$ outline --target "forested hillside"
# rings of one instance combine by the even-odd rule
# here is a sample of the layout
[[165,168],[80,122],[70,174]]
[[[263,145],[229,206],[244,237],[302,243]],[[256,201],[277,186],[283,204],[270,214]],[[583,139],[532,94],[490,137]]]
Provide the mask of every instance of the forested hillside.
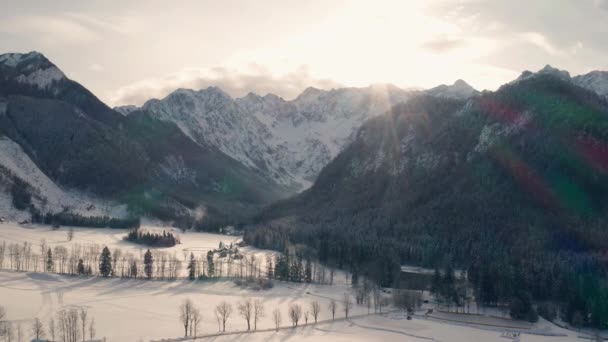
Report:
[[[39,53],[32,52],[27,54],[0,54],[0,135],[7,146],[14,146],[13,153],[25,154],[20,160],[31,159],[31,167],[39,169],[38,177],[46,177],[64,189],[126,204],[130,216],[150,215],[171,222],[183,228],[217,229],[223,225],[237,223],[263,206],[286,195],[287,191],[226,155],[214,147],[194,142],[173,123],[161,121],[141,110],[126,117],[108,107],[82,86],[66,77],[58,68]],[[54,221],[70,217],[64,224],[84,224],[94,219],[77,215],[53,215],[59,212],[45,212],[48,195],[24,178],[25,171],[3,172],[7,183],[20,184],[16,210],[30,211],[33,219],[52,216]],[[30,201],[33,194],[39,201]]]
[[606,283],[606,266],[608,205],[608,103],[597,95],[573,84],[569,78],[547,69],[536,74],[526,74],[495,92],[485,92],[467,102],[421,96],[393,108],[391,112],[367,122],[358,132],[356,140],[324,168],[313,187],[300,195],[273,205],[264,210],[246,232],[246,241],[258,246],[282,249],[288,244],[302,244],[311,248],[320,260],[373,278],[384,285],[395,284],[401,264],[410,263],[433,267],[466,269],[480,302],[490,305],[507,305],[515,300],[555,301],[562,305],[564,319],[603,328],[608,326],[608,287]]

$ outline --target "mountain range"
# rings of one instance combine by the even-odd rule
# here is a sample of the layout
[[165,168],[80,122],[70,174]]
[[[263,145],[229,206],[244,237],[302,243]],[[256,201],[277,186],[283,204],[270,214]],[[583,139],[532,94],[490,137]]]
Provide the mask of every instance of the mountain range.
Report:
[[465,100],[421,94],[364,123],[350,144],[322,170],[313,186],[300,194],[267,207],[246,230],[245,240],[253,245],[281,250],[289,246],[308,246],[301,252],[319,259],[324,263],[348,269],[387,286],[393,286],[400,281],[400,265],[411,264],[435,268],[465,270],[476,293],[476,299],[487,305],[499,306],[517,299],[560,302],[563,320],[570,322],[576,316],[590,317],[586,324],[605,328],[607,321],[608,287],[604,284],[608,274],[606,265],[608,208],[608,101],[603,93],[602,72],[571,78],[567,72],[547,66],[538,72],[524,72],[520,77],[492,92],[487,91]]
[[[212,146],[194,142],[173,123],[159,120],[141,109],[125,116],[108,107],[82,86],[66,77],[58,68],[39,53],[32,52],[27,54],[6,54],[0,56],[0,132],[5,149],[1,151],[2,193],[3,214],[21,218],[36,214],[70,212],[85,216],[104,215],[150,215],[188,227],[236,220],[260,207],[286,195],[285,190]],[[26,209],[15,213],[10,210],[11,194],[13,205],[16,197],[22,198],[21,209]],[[20,165],[28,165],[27,170],[22,170]]]
[[[14,180],[21,177],[33,195],[32,206],[41,212],[73,211],[85,215],[126,215],[144,213],[167,219],[184,218],[189,225],[204,218],[210,222],[223,222],[235,208],[246,216],[266,205],[310,187],[325,166],[355,140],[361,126],[404,102],[425,95],[457,102],[481,96],[479,92],[461,80],[426,90],[404,90],[389,84],[378,84],[362,88],[344,88],[328,90],[309,88],[291,101],[272,94],[262,96],[252,93],[240,98],[233,98],[217,87],[198,90],[178,89],[162,99],[150,99],[142,107],[130,106],[110,108],[79,84],[71,80],[55,65],[38,52],[0,54],[0,130],[5,147],[0,151],[5,184],[0,207],[5,215],[14,215],[9,194]],[[607,73],[593,72],[570,79],[572,83],[592,89],[606,97]],[[29,174],[20,174],[18,165],[28,165]],[[26,217],[28,212],[17,212],[19,217]]]

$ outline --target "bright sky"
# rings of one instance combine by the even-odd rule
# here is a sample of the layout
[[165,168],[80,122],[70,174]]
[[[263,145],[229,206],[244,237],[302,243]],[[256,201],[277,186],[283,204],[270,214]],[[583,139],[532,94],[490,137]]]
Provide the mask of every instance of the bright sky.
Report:
[[262,95],[271,92],[291,99],[306,87],[365,86],[372,83],[389,82],[401,87],[430,87],[462,78],[478,89],[494,89],[518,76],[524,69],[537,70],[548,64],[579,74],[595,69],[608,70],[608,0],[376,0],[372,1],[322,0],[227,0],[217,1],[195,0],[168,1],[152,0],[55,1],[1,0],[0,5],[0,53],[38,51],[44,54],[71,78],[83,84],[110,105],[139,104],[152,97],[162,97],[177,88],[202,88],[215,84],[234,96],[242,96],[251,90]]

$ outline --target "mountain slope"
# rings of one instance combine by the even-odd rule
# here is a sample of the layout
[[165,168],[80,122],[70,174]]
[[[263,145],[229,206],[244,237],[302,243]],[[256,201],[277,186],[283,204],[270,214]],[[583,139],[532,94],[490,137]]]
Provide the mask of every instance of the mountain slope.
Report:
[[363,125],[354,141],[321,172],[313,187],[297,196],[267,208],[247,232],[245,240],[259,246],[281,248],[287,242],[311,246],[320,259],[367,275],[386,285],[395,281],[401,263],[415,263],[433,267],[449,264],[467,269],[481,301],[488,304],[507,303],[522,290],[540,300],[553,299],[565,302],[564,317],[569,321],[576,312],[593,318],[588,324],[604,327],[607,316],[603,309],[608,290],[598,279],[607,277],[604,253],[608,249],[605,226],[608,215],[608,103],[596,95],[573,84],[567,76],[545,71],[527,75],[493,93],[488,92],[467,101],[420,96]]
[[599,95],[606,97],[608,97],[608,72],[604,71],[593,71],[586,74],[577,76],[573,78],[573,82],[577,85],[595,92]]
[[426,90],[425,93],[429,95],[439,97],[443,97],[463,100],[479,94],[479,92],[464,81],[459,79],[452,85],[440,85],[436,87]]
[[[195,143],[174,124],[159,120],[142,111],[126,116],[113,111],[80,85],[66,78],[60,70],[39,53],[0,55],[0,134],[8,143],[2,146],[7,149],[15,144],[39,170],[31,172],[44,175],[59,188],[71,192],[85,193],[120,203],[128,203],[131,214],[150,214],[169,220],[177,220],[181,226],[214,228],[227,222],[235,223],[261,206],[286,195],[285,190],[258,175],[212,146]],[[57,197],[50,192],[50,186],[43,187],[30,181],[24,188],[31,192],[46,188],[48,193],[37,196],[49,200]],[[30,211],[57,212],[56,207],[47,207],[35,201]],[[20,172],[12,170],[11,174],[19,179]]]
[[[411,93],[389,85],[378,85],[365,88],[347,88],[328,91],[310,88],[305,91],[296,99],[288,101],[274,95],[261,96],[250,94],[242,98],[234,99],[219,89],[214,87],[198,91],[179,89],[161,100],[149,100],[142,108],[152,113],[159,119],[175,123],[190,137],[201,144],[213,146],[264,176],[294,190],[308,187],[321,169],[339,152],[359,126],[367,119],[386,111],[394,104],[406,100]],[[124,108],[125,114],[133,108]]]

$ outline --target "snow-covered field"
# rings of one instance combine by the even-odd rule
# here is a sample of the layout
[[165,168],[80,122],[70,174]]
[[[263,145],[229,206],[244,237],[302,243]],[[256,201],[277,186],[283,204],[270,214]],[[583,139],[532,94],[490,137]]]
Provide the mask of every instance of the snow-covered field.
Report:
[[[189,298],[199,307],[203,318],[197,334],[213,334],[219,332],[214,313],[215,306],[223,300],[233,305],[233,312],[227,324],[227,333],[241,331],[246,328],[246,323],[236,310],[237,303],[246,297],[262,300],[266,314],[258,325],[258,329],[273,329],[272,311],[277,307],[282,312],[282,326],[289,326],[288,309],[291,304],[298,303],[307,311],[312,300],[321,303],[320,321],[331,319],[328,304],[332,298],[339,301],[348,288],[344,281],[331,285],[313,285],[276,282],[271,290],[254,291],[238,287],[231,281],[191,281],[185,280],[167,281],[68,276],[44,273],[0,271],[0,304],[6,308],[8,320],[21,324],[28,335],[31,321],[37,316],[46,324],[59,308],[86,307],[89,311],[89,317],[95,317],[97,337],[106,337],[108,341],[146,341],[178,338],[184,334],[178,316],[178,307],[183,300]],[[355,305],[350,316],[364,315],[349,321],[340,320],[302,328],[247,334],[235,334],[209,338],[218,341],[302,341],[306,339],[318,341],[425,341],[509,341],[499,335],[505,329],[427,319],[420,315],[409,321],[399,314],[394,313],[382,316],[367,316],[367,308]],[[0,226],[0,241],[38,243],[43,237],[51,247],[55,244],[93,243],[135,252],[143,248],[120,240],[125,231],[106,229],[76,229],[73,241],[67,243],[65,230],[54,231],[42,226],[26,228],[3,222]],[[236,242],[240,238],[212,234],[189,233],[181,235],[182,244],[168,249],[179,254],[184,250],[205,251],[216,247],[221,240],[225,243]],[[567,334],[569,336],[543,336],[522,334],[522,341],[577,341],[576,333],[560,329],[546,322],[541,322],[534,327],[535,331]],[[247,248],[250,253],[268,253],[272,252]],[[340,307],[335,317],[341,319],[344,315]]]

